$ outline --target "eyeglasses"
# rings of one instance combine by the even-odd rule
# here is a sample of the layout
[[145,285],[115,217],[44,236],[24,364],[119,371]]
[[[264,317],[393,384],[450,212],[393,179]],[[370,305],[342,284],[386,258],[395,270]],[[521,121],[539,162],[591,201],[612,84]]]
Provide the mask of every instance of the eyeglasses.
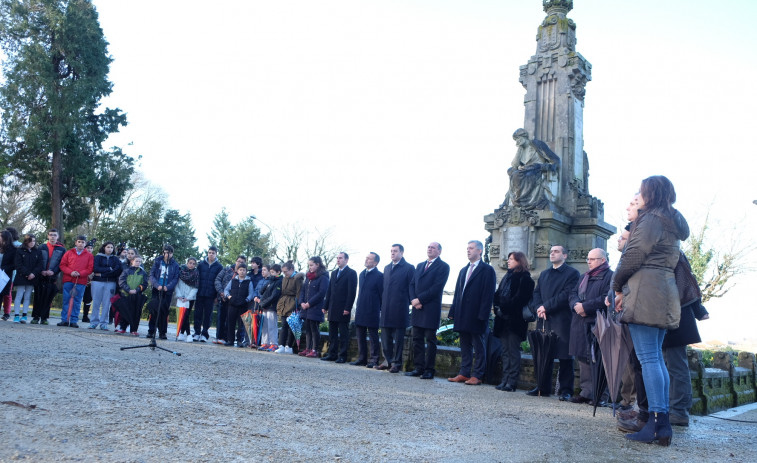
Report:
[[589,262],[597,260],[603,260],[603,258],[587,258],[586,261]]

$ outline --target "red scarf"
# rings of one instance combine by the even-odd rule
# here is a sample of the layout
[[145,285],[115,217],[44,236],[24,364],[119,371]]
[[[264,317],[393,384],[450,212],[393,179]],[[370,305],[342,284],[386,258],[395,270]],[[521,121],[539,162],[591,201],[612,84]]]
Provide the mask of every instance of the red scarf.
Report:
[[315,279],[319,276],[319,274],[315,272],[307,272],[306,275],[308,280],[312,280],[311,281]]

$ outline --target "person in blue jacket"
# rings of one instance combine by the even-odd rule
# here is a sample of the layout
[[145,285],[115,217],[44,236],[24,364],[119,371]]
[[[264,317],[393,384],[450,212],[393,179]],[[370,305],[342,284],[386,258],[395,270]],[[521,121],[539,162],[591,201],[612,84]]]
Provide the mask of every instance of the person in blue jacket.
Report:
[[151,303],[154,307],[149,319],[147,338],[154,338],[157,324],[160,339],[167,339],[167,325],[169,308],[173,293],[179,279],[180,267],[178,263],[173,257],[174,249],[170,244],[163,247],[163,258],[153,264],[150,274],[149,281],[153,289]]

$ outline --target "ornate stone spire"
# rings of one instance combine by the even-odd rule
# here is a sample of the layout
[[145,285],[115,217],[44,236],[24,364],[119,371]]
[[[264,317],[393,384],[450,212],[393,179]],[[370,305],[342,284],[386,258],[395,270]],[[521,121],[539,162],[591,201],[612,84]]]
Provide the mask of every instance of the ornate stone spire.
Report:
[[547,14],[560,13],[564,15],[568,13],[573,7],[573,0],[543,0],[543,6],[544,10]]

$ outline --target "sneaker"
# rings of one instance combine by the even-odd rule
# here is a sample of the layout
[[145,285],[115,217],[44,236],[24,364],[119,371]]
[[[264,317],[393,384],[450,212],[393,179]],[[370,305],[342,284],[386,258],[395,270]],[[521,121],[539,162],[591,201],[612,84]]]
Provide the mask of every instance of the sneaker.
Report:
[[160,335],[159,333],[159,339],[162,340],[167,340],[167,335],[165,333],[161,333]]
[[153,339],[155,338],[155,334],[153,333],[149,333],[148,331],[148,333],[145,337],[149,339]]
[[317,358],[319,357],[318,353],[314,350],[312,350],[304,357],[311,358]]
[[49,323],[47,319],[42,319],[40,322],[41,325],[48,325]]
[[126,331],[121,329],[117,329],[113,331],[116,333],[121,334],[125,334],[126,332]]
[[20,323],[20,317],[19,315],[15,315],[14,318],[13,323]]
[[194,342],[195,340],[193,336],[186,336],[185,342],[190,343]]
[[226,344],[226,341],[224,339],[216,338],[213,342],[213,343],[218,344]]
[[3,314],[2,319],[3,321],[7,321],[10,317],[9,318],[9,314]]
[[287,354],[294,354],[293,349],[290,347],[286,346],[284,349],[284,353]]
[[201,336],[200,337],[199,341],[204,343],[208,342],[209,338],[203,335]]
[[267,350],[269,352],[276,352],[274,351],[278,350],[278,346],[274,345],[270,345]]
[[306,349],[301,351],[297,354],[300,356],[307,356],[310,352],[310,350],[308,349]]
[[182,341],[186,342],[186,340],[187,336],[183,333],[182,333],[178,336],[177,341]]
[[88,329],[96,329],[98,325],[93,323],[89,325]]
[[57,326],[62,327],[67,327],[71,324],[70,323],[66,321],[62,321],[58,323]]
[[27,320],[27,317],[24,313],[21,318],[20,323],[25,324],[26,324]]
[[280,347],[273,352],[276,353],[280,353],[278,354],[285,353],[285,346],[278,346]]
[[105,331],[109,331],[108,325],[102,324],[100,326],[100,330]]
[[31,324],[39,324],[40,322],[39,318],[37,317],[35,317],[35,319],[34,317],[30,323]]
[[[133,336],[138,337],[139,335],[140,334],[136,331],[129,333]],[[122,331],[122,333],[125,333],[125,331]]]

